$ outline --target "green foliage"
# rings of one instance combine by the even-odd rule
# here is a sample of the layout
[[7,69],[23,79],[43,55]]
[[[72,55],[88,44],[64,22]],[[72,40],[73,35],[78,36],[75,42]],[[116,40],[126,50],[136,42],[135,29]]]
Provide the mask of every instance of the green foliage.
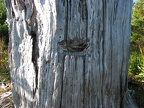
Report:
[[130,60],[130,64],[129,71],[133,73],[135,75],[137,75],[143,72],[144,72],[143,67],[144,62],[142,57],[140,53],[135,52],[137,51],[134,52],[135,51],[131,52]]
[[9,71],[8,62],[8,46],[7,48],[8,44],[8,28],[6,22],[6,10],[4,2],[4,0],[0,0],[0,80],[3,81],[4,81],[10,78],[10,75],[8,71]]
[[142,46],[144,46],[144,0],[138,0],[135,4],[133,8],[132,21],[132,30],[131,43],[134,44],[135,47],[133,48],[137,48],[136,49],[141,47],[142,49],[143,50],[144,50]]
[[6,22],[6,10],[4,2],[4,0],[0,0],[0,38],[4,38],[6,43],[8,43],[8,28]]
[[6,9],[4,3],[4,1],[2,0],[0,0],[0,22],[1,24],[5,22],[6,16]]
[[3,38],[0,38],[0,79],[1,81],[5,81],[9,79],[10,77],[8,63],[8,50],[7,46],[6,46]]
[[144,0],[137,0],[135,4],[134,3],[132,18],[132,28],[131,43],[131,48],[130,65],[129,71],[135,75],[144,75]]

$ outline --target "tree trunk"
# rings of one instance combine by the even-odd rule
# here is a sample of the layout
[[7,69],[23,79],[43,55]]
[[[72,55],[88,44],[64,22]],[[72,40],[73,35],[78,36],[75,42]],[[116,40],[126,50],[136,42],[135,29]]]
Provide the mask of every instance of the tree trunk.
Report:
[[[129,100],[129,95],[127,92],[127,78],[129,55],[129,49],[130,31],[132,0],[6,0],[7,11],[8,15],[7,20],[9,28],[10,39],[9,46],[9,57],[11,73],[11,77],[13,86],[12,91],[13,93],[13,97],[16,108],[123,108],[124,106],[127,108],[135,108],[135,106]],[[130,102],[130,105],[126,103]],[[124,105],[124,100],[126,101]]]

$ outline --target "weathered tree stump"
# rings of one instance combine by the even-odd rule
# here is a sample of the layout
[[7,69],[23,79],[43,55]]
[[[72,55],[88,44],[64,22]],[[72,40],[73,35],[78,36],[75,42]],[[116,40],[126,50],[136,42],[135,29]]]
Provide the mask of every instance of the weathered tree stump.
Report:
[[[13,87],[12,91],[16,108],[123,108],[127,90],[127,78],[129,55],[130,26],[131,18],[132,0],[6,0],[7,10],[8,15],[7,20],[9,28],[10,39],[9,48],[9,57],[12,81]],[[133,107],[132,103],[129,108]]]

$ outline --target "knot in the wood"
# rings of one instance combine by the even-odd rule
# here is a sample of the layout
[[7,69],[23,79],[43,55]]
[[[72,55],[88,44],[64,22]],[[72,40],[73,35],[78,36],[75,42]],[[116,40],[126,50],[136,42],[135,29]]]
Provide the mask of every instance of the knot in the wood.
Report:
[[69,40],[63,40],[57,43],[62,47],[62,48],[64,51],[75,52],[80,52],[87,48],[88,46],[88,42],[86,40],[76,39],[72,39],[74,40],[71,39]]

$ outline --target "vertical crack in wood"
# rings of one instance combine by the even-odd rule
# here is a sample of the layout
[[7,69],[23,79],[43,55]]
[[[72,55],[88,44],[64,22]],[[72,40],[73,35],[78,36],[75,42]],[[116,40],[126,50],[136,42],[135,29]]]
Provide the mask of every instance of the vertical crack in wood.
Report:
[[65,17],[65,30],[64,39],[66,42],[67,44],[67,40],[68,30],[68,7],[69,9],[68,4],[68,0],[66,0],[65,11],[66,11],[65,14],[66,12]]
[[62,78],[61,85],[61,93],[60,104],[60,108],[62,108],[62,103],[63,99],[62,101],[63,95],[63,85],[64,73],[64,67],[65,59],[65,55],[61,55],[63,56],[62,59],[63,57],[61,64],[62,65],[61,68],[61,73],[62,71],[61,78]]
[[34,98],[36,91],[38,87],[38,67],[37,60],[39,56],[38,49],[38,44],[36,36],[36,33],[33,31],[31,31],[31,36],[33,40],[32,45],[33,45],[32,48],[32,62],[34,66],[35,72],[35,88],[33,90],[33,98]]
[[[106,0],[102,0],[102,5],[103,3],[102,7],[103,5],[102,10],[103,11],[102,18],[102,27],[103,25],[102,29],[103,28],[101,32],[102,32],[102,38],[101,36],[102,40],[102,85],[103,87],[101,92],[103,93],[101,94],[103,98],[103,96],[105,91],[104,90],[105,84],[104,86],[105,82],[105,73],[106,75],[105,70],[105,65],[104,67],[105,63],[105,40],[104,42],[105,38],[105,24],[106,10]],[[102,103],[104,106],[104,102],[103,104],[104,100],[102,97]]]
[[[120,108],[123,108],[124,105],[123,103],[124,102],[123,86],[122,85],[123,82],[122,82],[122,79],[120,78]],[[120,76],[121,77],[121,76]]]
[[[125,51],[124,50],[125,48],[124,48],[124,43],[123,42],[124,42],[124,38],[122,39],[122,44],[121,45],[122,45],[122,49],[123,49],[123,51],[122,51],[121,72],[119,73],[120,75],[119,76],[120,76],[120,108],[123,108],[124,105],[124,93],[126,90],[127,89],[127,81],[124,79],[128,77],[123,76],[123,69],[124,69],[124,59],[125,57],[124,57],[124,53]],[[123,26],[123,23],[122,23],[122,26]],[[123,31],[123,30],[122,31]],[[125,78],[124,77],[125,77]],[[123,81],[124,80],[124,81]],[[125,83],[126,83],[126,84]],[[124,85],[123,84],[124,84]],[[125,85],[125,86],[124,86]]]
[[86,60],[86,56],[83,56],[83,96],[84,94],[83,98],[82,102],[83,100],[83,106],[85,106],[85,90],[86,86],[85,82],[86,78],[85,80],[86,72],[85,73],[86,69],[85,71],[86,67],[85,64],[86,66],[85,58]]
[[88,9],[87,5],[86,0],[80,0],[79,5],[80,10],[81,8],[81,14],[80,12],[81,16],[81,19],[85,22],[86,26],[85,24],[86,28],[85,29],[86,31],[86,36],[85,34],[86,38],[85,36],[86,41],[88,41],[87,36],[88,38],[87,34],[88,30]]
[[88,9],[87,5],[86,0],[85,1],[85,14],[86,20],[85,18],[86,22],[86,41],[88,41]]

